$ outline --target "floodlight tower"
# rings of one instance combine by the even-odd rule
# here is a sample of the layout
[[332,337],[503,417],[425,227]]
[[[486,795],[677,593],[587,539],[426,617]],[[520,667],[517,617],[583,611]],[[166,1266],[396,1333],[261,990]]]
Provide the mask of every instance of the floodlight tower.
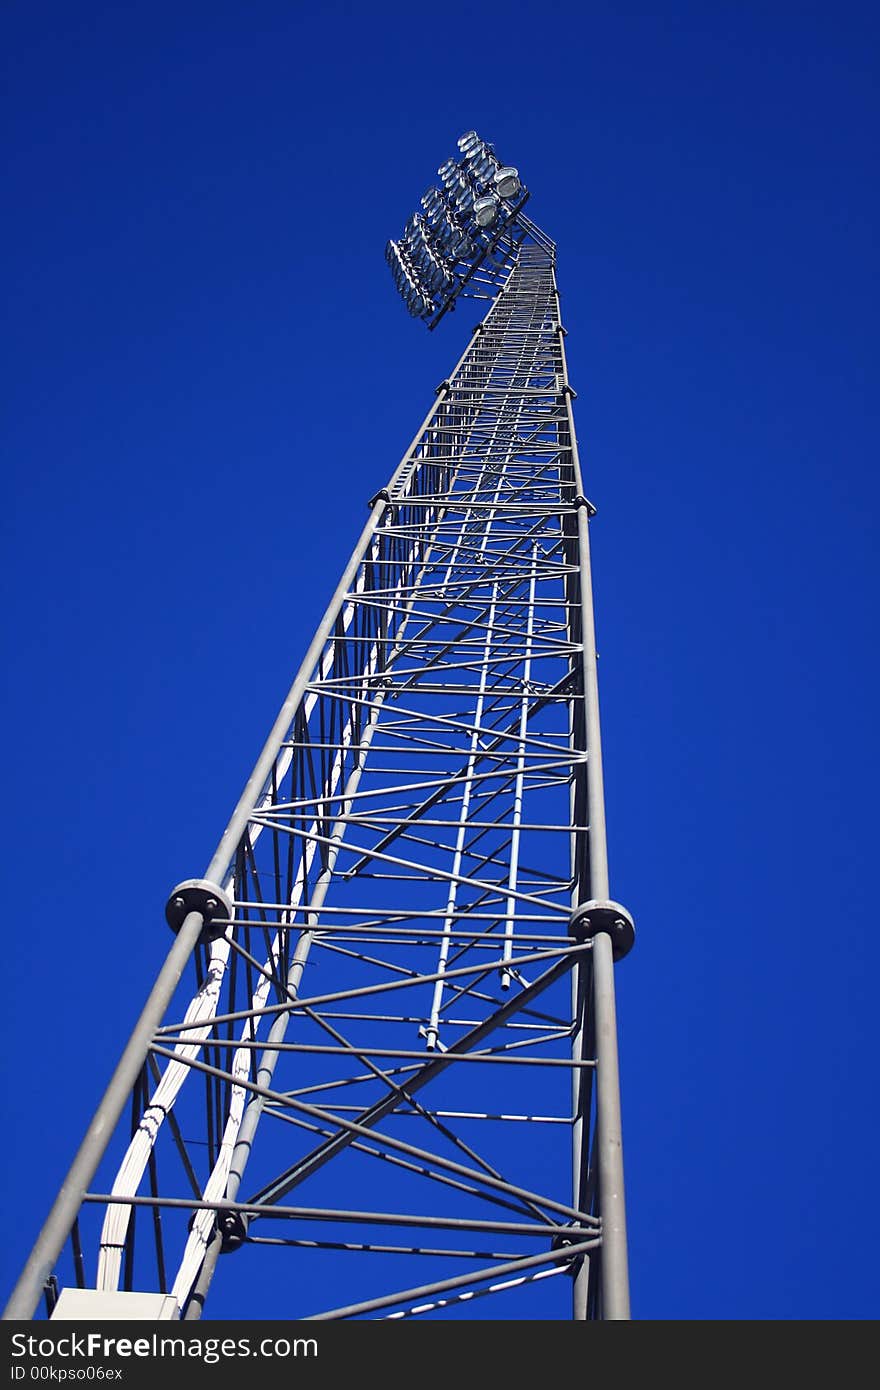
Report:
[[433,329],[463,298],[490,304],[388,483],[369,498],[367,522],[204,877],[180,882],[165,907],[174,943],[4,1314],[31,1319],[43,1295],[53,1318],[248,1316],[327,1319],[466,1315],[476,1297],[490,1317],[629,1317],[614,969],[635,939],[631,915],[609,895],[587,502],[581,476],[551,240],[526,217],[523,181],[470,131],[385,256],[409,311]]

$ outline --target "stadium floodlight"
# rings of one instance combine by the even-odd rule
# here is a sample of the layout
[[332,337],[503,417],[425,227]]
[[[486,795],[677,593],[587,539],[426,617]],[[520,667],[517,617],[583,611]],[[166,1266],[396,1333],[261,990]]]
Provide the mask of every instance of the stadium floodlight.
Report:
[[429,221],[429,228],[434,244],[444,250],[451,239],[450,234],[453,227],[445,208],[439,210],[435,218]]
[[426,242],[426,237],[424,221],[418,214],[414,214],[408,221],[405,227],[403,237],[404,244],[411,253],[417,252]]
[[403,262],[399,243],[393,240],[389,240],[386,247],[386,260],[390,267],[396,284],[398,283],[404,271]]
[[[395,285],[411,315],[415,317],[428,317],[435,312],[436,307],[426,285],[422,283],[417,267],[413,265],[409,257],[407,245],[390,240],[386,247],[386,260],[390,266]],[[448,287],[442,277],[436,277],[439,287],[448,291]]]
[[446,206],[438,190],[432,187],[422,196],[420,202],[427,222],[432,229],[436,228],[443,220]]
[[453,221],[451,215],[447,213],[434,232],[435,240],[443,252],[452,260],[472,259],[476,252],[475,243],[459,225]]
[[453,260],[457,259],[462,255],[469,255],[470,242],[448,205],[441,200],[436,206],[432,205],[430,213],[426,212],[425,219],[431,244],[444,256]]
[[414,291],[407,296],[406,303],[408,310],[413,317],[421,318],[433,312],[434,305],[427,295],[420,291]]
[[455,183],[448,190],[450,199],[456,211],[460,213],[469,213],[473,207],[474,197],[472,188],[464,175],[458,172]]
[[416,232],[419,225],[419,215],[413,212],[408,219],[404,227],[403,238],[405,242],[411,239]]
[[493,195],[486,195],[478,198],[474,201],[473,210],[474,219],[480,228],[489,228],[497,218],[499,206],[498,199]]
[[481,161],[467,169],[477,193],[482,193],[490,186],[496,167],[487,161]]
[[485,141],[480,139],[480,145],[474,145],[467,153],[462,162],[469,174],[481,174],[485,170],[495,170],[498,166],[498,161]]
[[429,294],[404,273],[404,276],[398,286],[399,291],[411,315],[415,317],[421,317],[426,314],[434,311],[434,305]]
[[439,186],[430,186],[421,197],[417,211],[409,217],[401,237],[386,254],[396,284],[411,313],[424,319],[432,330],[460,296],[485,298],[487,287],[504,283],[516,260],[520,244],[526,236],[542,245],[547,238],[522,215],[529,196],[515,167],[501,163],[492,146],[470,129],[457,139],[459,157],[445,159],[437,170]]
[[399,242],[394,244],[393,254],[394,258],[393,271],[398,282],[408,281],[412,278],[405,251],[403,244]]
[[485,142],[478,138],[475,138],[462,153],[463,161],[468,162],[484,154],[487,149]]
[[406,241],[405,246],[406,250],[413,265],[420,273],[427,259],[425,247],[416,242]]
[[517,169],[511,166],[502,166],[495,172],[493,180],[495,190],[501,198],[507,200],[515,198],[519,192],[521,187]]
[[446,292],[453,287],[454,277],[432,247],[423,239],[413,249],[413,260],[418,272],[419,278],[425,288],[433,294],[438,291]]
[[409,221],[415,224],[405,232],[404,243],[412,261],[418,270],[421,277],[432,291],[439,286],[447,289],[451,280],[451,270],[445,263],[446,259],[437,238],[433,236],[423,219],[417,215]]

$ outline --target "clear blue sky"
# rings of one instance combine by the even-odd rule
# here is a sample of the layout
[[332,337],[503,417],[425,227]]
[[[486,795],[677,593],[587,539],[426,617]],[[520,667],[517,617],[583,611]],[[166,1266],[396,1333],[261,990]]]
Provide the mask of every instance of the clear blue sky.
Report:
[[202,873],[365,516],[365,501],[385,482],[468,336],[464,313],[429,335],[398,303],[382,253],[462,131],[473,126],[524,172],[534,218],[554,236],[589,496],[600,508],[593,528],[613,891],[637,916],[638,946],[618,971],[634,1313],[644,1319],[877,1317],[876,919],[877,655],[877,6],[865,4],[453,4],[432,7],[179,0],[138,5],[7,0],[0,12],[6,164],[3,568],[6,920],[3,1295],[25,1255],[169,942],[161,911],[171,885]]

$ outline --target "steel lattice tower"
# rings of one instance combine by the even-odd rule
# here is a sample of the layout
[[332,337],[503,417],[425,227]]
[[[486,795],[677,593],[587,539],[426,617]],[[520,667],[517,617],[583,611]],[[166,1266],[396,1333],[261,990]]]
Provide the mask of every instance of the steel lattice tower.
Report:
[[[368,520],[204,878],[179,884],[166,909],[176,937],[141,1017],[5,1313],[29,1319],[56,1269],[75,1317],[100,1317],[114,1295],[131,1317],[201,1316],[211,1290],[271,1282],[281,1301],[266,1316],[329,1318],[454,1313],[479,1294],[516,1298],[514,1316],[529,1316],[527,1297],[548,1279],[559,1292],[554,1317],[626,1319],[629,1313],[613,963],[633,944],[632,919],[609,895],[588,525],[565,356],[553,244],[518,212],[499,291],[390,480],[370,502]],[[315,1304],[309,1261],[333,1254],[347,1296]]]

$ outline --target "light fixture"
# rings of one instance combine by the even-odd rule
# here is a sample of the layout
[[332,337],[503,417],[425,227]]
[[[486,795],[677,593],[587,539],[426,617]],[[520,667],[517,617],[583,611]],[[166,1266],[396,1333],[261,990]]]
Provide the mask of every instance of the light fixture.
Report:
[[420,200],[426,219],[432,228],[437,226],[441,221],[445,212],[445,205],[439,190],[433,187],[427,190]]
[[487,185],[494,174],[496,166],[485,154],[481,154],[467,164],[467,173],[480,189]]
[[473,216],[478,226],[483,229],[490,227],[496,220],[499,206],[497,198],[493,195],[486,195],[475,199],[473,206]]
[[[436,307],[422,280],[417,267],[412,264],[405,244],[398,243],[392,240],[386,246],[386,260],[390,267],[395,284],[409,311],[415,317],[429,317],[436,311]],[[438,285],[445,287],[442,276],[437,277]]]
[[460,213],[469,213],[474,204],[473,192],[467,180],[462,173],[458,172],[455,184],[448,189],[450,199],[456,211]]
[[389,242],[385,254],[397,287],[412,314],[427,319],[432,329],[461,295],[483,298],[486,284],[501,283],[508,272],[525,235],[534,233],[520,212],[529,195],[514,166],[502,165],[493,147],[471,129],[458,138],[458,157],[446,159],[437,170],[438,182],[423,193],[416,212],[411,215],[398,242]]
[[502,166],[495,172],[493,180],[496,191],[501,198],[508,199],[515,198],[519,192],[521,187],[517,169],[511,166]]

